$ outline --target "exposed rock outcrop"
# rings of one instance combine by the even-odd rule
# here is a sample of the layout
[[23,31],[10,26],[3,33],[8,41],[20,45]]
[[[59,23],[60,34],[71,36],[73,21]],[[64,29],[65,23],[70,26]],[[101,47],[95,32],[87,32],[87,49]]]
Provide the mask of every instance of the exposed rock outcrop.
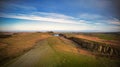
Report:
[[82,48],[89,50],[93,52],[95,52],[101,55],[110,56],[116,56],[120,57],[120,50],[118,48],[114,47],[109,44],[101,43],[88,40],[78,38],[74,37],[69,37],[71,38],[67,38],[75,42]]

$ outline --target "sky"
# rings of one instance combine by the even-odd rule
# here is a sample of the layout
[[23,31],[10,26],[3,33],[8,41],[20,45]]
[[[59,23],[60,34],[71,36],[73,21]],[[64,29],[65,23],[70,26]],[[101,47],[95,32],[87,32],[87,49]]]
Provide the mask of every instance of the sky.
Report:
[[0,0],[0,5],[1,3],[0,10],[0,31],[62,31],[85,32],[120,32],[120,18],[119,11],[120,6],[118,2],[120,1],[118,0]]

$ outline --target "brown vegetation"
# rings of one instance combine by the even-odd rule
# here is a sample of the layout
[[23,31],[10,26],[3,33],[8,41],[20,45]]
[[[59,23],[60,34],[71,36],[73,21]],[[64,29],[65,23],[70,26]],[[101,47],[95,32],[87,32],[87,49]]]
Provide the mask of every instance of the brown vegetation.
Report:
[[17,56],[30,49],[34,46],[35,46],[35,43],[40,40],[46,39],[47,38],[51,36],[47,33],[15,33],[17,34],[13,34],[11,37],[7,38],[0,38],[0,61],[6,58],[11,58]]
[[[92,53],[91,52],[80,48],[77,44],[70,40],[62,37],[57,37],[59,38],[53,38],[58,41],[56,42],[57,44],[53,47],[57,49],[55,50],[59,50],[64,52],[68,52],[76,54],[90,55],[92,56]],[[60,43],[60,41],[61,41],[61,42]]]
[[111,44],[112,45],[119,46],[120,48],[120,45],[117,44],[120,44],[120,42],[118,41],[109,40],[101,39],[97,37],[93,36],[81,35],[75,35],[75,37],[84,39],[94,41],[102,43]]

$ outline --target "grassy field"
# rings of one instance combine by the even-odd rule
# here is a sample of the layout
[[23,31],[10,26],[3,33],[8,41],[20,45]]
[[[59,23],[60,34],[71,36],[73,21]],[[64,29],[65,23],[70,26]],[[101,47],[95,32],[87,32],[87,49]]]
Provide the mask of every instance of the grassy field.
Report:
[[120,33],[63,33],[68,37],[72,37],[76,35],[82,35],[94,37],[97,37],[101,39],[110,40],[115,40],[119,41],[120,39]]
[[8,62],[4,65],[1,67],[99,67],[97,66],[102,67],[119,67],[118,65],[120,62],[119,60],[116,60],[103,57],[98,57],[91,55],[85,55],[80,53],[82,52],[78,52],[77,47],[76,49],[77,45],[74,45],[76,44],[66,39],[59,37],[54,37],[54,36],[49,38],[38,42],[35,47],[26,53]]
[[23,53],[29,50],[34,47],[37,41],[45,39],[49,37],[50,37],[50,35],[46,33],[16,33],[18,34],[14,34],[7,38],[0,38],[0,61],[4,60],[4,61],[14,57],[18,56]]
[[65,35],[69,38],[71,37],[75,37],[84,39],[93,41],[103,43],[109,44],[113,45],[117,47],[120,47],[119,43],[120,45],[120,40],[119,42],[120,38],[120,33],[64,33],[64,35]]
[[99,37],[97,38],[108,40],[118,40],[119,42],[120,38],[120,34],[108,33],[90,33],[88,34],[83,34],[85,35]]

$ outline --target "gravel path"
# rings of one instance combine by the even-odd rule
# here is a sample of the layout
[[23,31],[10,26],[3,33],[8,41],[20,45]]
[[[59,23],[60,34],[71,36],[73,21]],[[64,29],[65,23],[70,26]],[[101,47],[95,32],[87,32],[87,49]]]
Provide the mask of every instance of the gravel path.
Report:
[[42,41],[38,43],[37,44],[33,49],[32,49],[23,55],[19,57],[16,61],[12,62],[14,61],[10,61],[7,65],[6,63],[5,67],[35,67],[36,63],[38,63],[41,58],[41,57],[45,55],[45,53],[49,51],[50,53],[50,51],[53,52],[53,51],[49,45],[45,43],[48,43],[46,41]]

